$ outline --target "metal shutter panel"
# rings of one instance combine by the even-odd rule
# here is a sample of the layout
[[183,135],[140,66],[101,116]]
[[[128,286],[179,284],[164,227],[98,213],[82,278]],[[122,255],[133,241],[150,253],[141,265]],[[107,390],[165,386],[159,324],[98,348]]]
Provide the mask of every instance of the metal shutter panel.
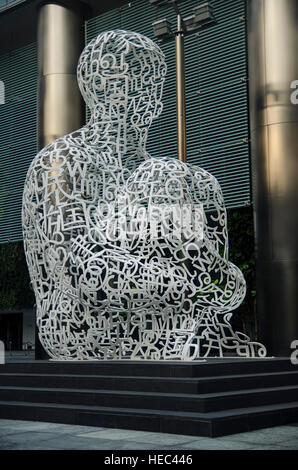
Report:
[[36,110],[37,93],[36,89],[37,73],[37,56],[36,43],[0,55],[0,79],[5,83],[5,104],[0,105],[0,236],[0,243],[13,242],[22,240],[22,233],[21,216],[23,188],[27,170],[37,151]]
[[[197,35],[193,33],[185,38],[186,66],[187,145],[188,162],[198,164],[215,175],[218,179],[222,187],[227,208],[244,206],[251,202],[247,83],[246,79],[247,71],[245,9],[245,0],[212,0],[217,24],[209,26]],[[174,29],[176,25],[176,16],[171,7],[157,9],[149,4],[148,0],[134,0],[121,8],[110,11],[89,20],[86,26],[86,37],[87,43],[102,31],[119,28],[136,31],[154,39],[152,22],[165,17],[170,20]],[[163,97],[164,109],[162,115],[150,127],[147,149],[152,156],[177,156],[176,139],[175,41],[160,44],[166,56],[168,71]],[[178,4],[185,16],[192,14],[192,8],[198,5],[197,0],[187,0]]]

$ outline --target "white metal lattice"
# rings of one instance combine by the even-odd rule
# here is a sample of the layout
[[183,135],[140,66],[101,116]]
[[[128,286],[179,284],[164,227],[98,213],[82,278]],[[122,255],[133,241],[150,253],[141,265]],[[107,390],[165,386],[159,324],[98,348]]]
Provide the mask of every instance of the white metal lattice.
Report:
[[145,150],[149,126],[162,110],[161,96],[166,73],[164,55],[156,44],[144,36],[133,32],[117,30],[102,33],[88,44],[81,55],[78,66],[78,83],[83,96],[91,111],[90,121],[82,128],[58,139],[40,151],[31,164],[26,179],[23,198],[23,226],[25,251],[37,306],[37,322],[40,340],[49,355],[55,359],[138,359],[155,360],[178,359],[190,360],[211,355],[222,356],[227,350],[242,356],[266,356],[264,345],[250,341],[244,334],[234,332],[229,322],[232,312],[244,299],[246,287],[244,278],[239,269],[228,261],[228,242],[225,207],[220,186],[212,175],[201,168],[170,158],[151,158]]

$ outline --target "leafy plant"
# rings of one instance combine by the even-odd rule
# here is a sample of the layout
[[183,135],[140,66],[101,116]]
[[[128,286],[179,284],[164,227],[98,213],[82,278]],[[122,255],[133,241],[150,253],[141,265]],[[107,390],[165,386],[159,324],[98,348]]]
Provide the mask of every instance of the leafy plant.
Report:
[[30,280],[24,253],[23,245],[22,242],[1,244],[0,246],[0,311],[7,311],[28,308],[32,308],[35,302],[34,295],[30,287]]
[[242,305],[233,313],[234,321],[240,329],[253,340],[257,340],[258,334],[256,311],[256,277],[255,254],[254,234],[253,211],[251,206],[246,208],[241,208],[229,210],[227,215],[228,219],[229,251],[229,260],[239,267],[243,273],[247,284],[247,293]]

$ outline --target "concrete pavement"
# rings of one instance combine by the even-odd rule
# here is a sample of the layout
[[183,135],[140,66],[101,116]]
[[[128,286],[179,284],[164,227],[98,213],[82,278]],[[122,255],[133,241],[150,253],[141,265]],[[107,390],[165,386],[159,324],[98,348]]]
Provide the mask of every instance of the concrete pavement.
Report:
[[0,450],[7,450],[164,450],[168,451],[177,450],[185,451],[190,450],[298,450],[298,425],[289,425],[236,434],[217,438],[210,438],[129,430],[84,426],[80,426],[52,423],[24,421],[17,421],[0,419]]

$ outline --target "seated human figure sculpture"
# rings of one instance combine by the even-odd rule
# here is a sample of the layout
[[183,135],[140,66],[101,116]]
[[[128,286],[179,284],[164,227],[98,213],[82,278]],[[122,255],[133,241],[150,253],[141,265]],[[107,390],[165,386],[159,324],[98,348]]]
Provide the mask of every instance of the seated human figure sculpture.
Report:
[[145,151],[149,126],[162,110],[161,96],[166,73],[164,55],[155,42],[137,33],[117,30],[102,33],[88,44],[82,52],[78,66],[78,84],[91,113],[90,121],[80,129],[58,139],[39,152],[28,169],[23,198],[23,226],[25,251],[32,284],[36,297],[37,323],[40,341],[51,358],[64,360],[105,359],[193,359],[210,355],[220,356],[229,351],[245,356],[266,355],[266,350],[261,344],[252,342],[243,334],[234,332],[229,322],[231,311],[241,304],[245,295],[245,281],[239,269],[228,261],[228,239],[226,225],[226,213],[220,186],[211,174],[199,167],[178,161],[173,156],[153,158]]

